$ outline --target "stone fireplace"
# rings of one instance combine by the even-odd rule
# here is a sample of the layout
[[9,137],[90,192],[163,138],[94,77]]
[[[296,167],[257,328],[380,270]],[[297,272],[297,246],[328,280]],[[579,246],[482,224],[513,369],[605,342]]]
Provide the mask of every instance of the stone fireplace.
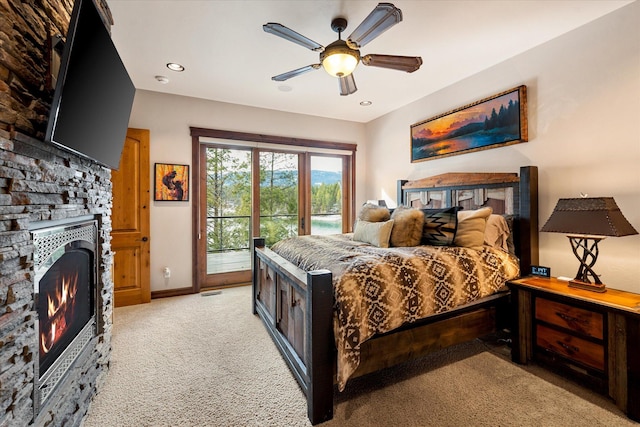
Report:
[[[42,141],[53,93],[48,63],[51,36],[67,32],[73,0],[48,0],[41,2],[7,0],[0,3],[0,147],[0,426],[79,426],[107,373],[111,351],[111,331],[113,307],[112,253],[110,243],[112,198],[111,171],[92,162],[56,148]],[[41,240],[50,232],[63,236],[46,245],[56,248],[42,250]],[[110,18],[103,1],[96,0],[102,7],[109,22]],[[45,309],[37,303],[46,300]]]
[[[76,158],[17,133],[10,135],[0,129],[0,269],[2,273],[0,284],[0,426],[9,425],[79,425],[107,372],[109,365],[113,303],[113,283],[111,275],[113,260],[110,244],[111,183],[109,170],[83,159]],[[61,228],[62,240],[51,245],[64,254],[45,254],[37,247],[43,233]],[[82,302],[83,306],[64,314],[55,307],[71,304],[71,293],[75,302]],[[53,352],[53,357],[41,357],[41,347]],[[83,229],[78,237],[73,235],[73,226]],[[46,317],[50,300],[53,307],[51,317]],[[74,327],[72,319],[77,313],[80,319]],[[81,280],[90,287],[80,291]],[[64,328],[72,331],[69,335],[59,334]],[[43,225],[58,224],[53,227],[38,228]],[[63,343],[58,351],[54,344]],[[47,302],[39,307],[37,300]]]

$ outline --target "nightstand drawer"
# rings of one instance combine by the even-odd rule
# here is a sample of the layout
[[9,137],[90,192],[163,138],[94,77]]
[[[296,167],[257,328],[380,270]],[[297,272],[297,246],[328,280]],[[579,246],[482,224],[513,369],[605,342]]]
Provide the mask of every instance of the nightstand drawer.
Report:
[[536,298],[535,313],[536,319],[574,331],[590,337],[599,339],[603,339],[604,335],[603,333],[604,327],[603,317],[601,313],[591,311],[542,298]]
[[540,325],[536,326],[536,342],[538,346],[551,351],[568,358],[574,361],[579,362],[599,370],[604,371],[605,365],[604,346],[585,340],[579,338],[563,332]]

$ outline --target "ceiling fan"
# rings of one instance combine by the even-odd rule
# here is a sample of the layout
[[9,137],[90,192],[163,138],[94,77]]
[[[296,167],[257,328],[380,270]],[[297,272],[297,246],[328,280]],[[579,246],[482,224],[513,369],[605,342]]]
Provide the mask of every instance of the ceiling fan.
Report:
[[331,75],[339,79],[340,95],[346,96],[357,91],[353,71],[360,61],[367,66],[380,67],[403,71],[410,73],[419,69],[422,64],[422,57],[370,54],[361,56],[359,49],[377,37],[392,26],[402,21],[402,11],[390,3],[379,3],[373,10],[345,41],[341,39],[341,35],[347,26],[347,20],[343,18],[336,18],[332,20],[331,27],[338,35],[338,39],[326,47],[278,23],[268,23],[262,26],[264,31],[283,38],[319,53],[320,63],[313,64],[280,74],[271,78],[275,81],[285,81],[291,78],[322,67]]

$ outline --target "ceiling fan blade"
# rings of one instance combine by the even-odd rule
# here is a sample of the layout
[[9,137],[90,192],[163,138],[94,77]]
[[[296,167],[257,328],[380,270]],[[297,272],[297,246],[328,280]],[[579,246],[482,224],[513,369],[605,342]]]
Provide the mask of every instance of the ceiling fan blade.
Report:
[[323,46],[312,40],[278,23],[268,23],[263,25],[263,30],[268,33],[270,33],[300,45],[307,48],[311,50],[320,52],[324,50]]
[[419,69],[423,62],[421,57],[400,56],[392,55],[382,55],[373,54],[369,55],[366,55],[361,58],[363,64],[367,66],[371,66],[392,69],[402,71],[409,73],[413,72]]
[[307,66],[303,67],[287,72],[277,75],[271,78],[272,80],[277,81],[285,81],[291,78],[310,71],[318,69],[321,67],[321,64],[312,64]]
[[357,89],[353,73],[351,73],[344,77],[339,77],[339,81],[340,95],[345,96],[355,93]]
[[402,21],[402,14],[401,10],[390,3],[379,3],[373,10],[364,20],[352,33],[347,39],[347,43],[354,49],[358,49],[365,45],[377,37],[389,28]]

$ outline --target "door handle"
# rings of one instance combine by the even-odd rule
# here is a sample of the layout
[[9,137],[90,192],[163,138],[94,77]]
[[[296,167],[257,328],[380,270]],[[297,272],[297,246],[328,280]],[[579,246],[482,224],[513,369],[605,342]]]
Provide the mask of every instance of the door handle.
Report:
[[147,242],[149,240],[148,237],[145,236],[141,238],[140,241],[145,242]]

